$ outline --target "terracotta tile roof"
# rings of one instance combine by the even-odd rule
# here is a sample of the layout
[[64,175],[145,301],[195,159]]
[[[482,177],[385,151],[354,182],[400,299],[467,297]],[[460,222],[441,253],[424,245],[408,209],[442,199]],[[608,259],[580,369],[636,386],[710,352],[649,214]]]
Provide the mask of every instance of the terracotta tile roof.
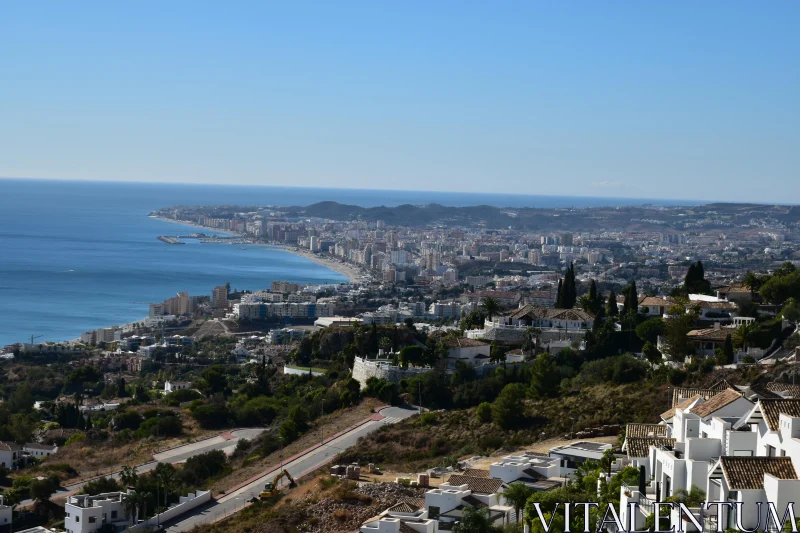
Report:
[[635,437],[633,438],[626,438],[625,445],[628,457],[647,457],[649,454],[649,446],[664,446],[671,447],[675,445],[675,438],[655,437]]
[[766,423],[769,429],[773,431],[779,430],[779,415],[783,413],[791,417],[800,417],[800,399],[783,399],[779,400],[771,399],[762,399],[759,402]]
[[392,513],[414,513],[419,509],[405,502],[400,502],[392,506],[387,509],[387,512]]
[[424,499],[416,498],[403,498],[396,504],[388,508],[386,512],[403,513],[413,513],[425,507]]
[[721,342],[725,340],[727,336],[732,334],[733,330],[721,328],[704,328],[702,329],[692,330],[688,332],[687,337],[691,340],[698,340],[717,341]]
[[548,308],[528,304],[511,313],[510,317],[517,320],[521,318],[528,317],[532,319],[559,320],[564,320],[588,322],[593,322],[595,317],[591,314],[581,309],[570,309]]
[[57,446],[37,443],[26,443],[23,448],[35,449],[49,451],[55,451],[57,448]]
[[687,399],[695,396],[699,396],[705,400],[709,399],[718,393],[730,388],[730,385],[726,384],[722,386],[715,384],[708,388],[687,388],[677,387],[673,389],[672,407],[675,407],[683,401],[679,398]]
[[696,406],[691,408],[691,412],[703,418],[705,418],[729,404],[743,397],[741,393],[734,389],[730,388],[714,396],[710,399]]
[[763,488],[763,475],[768,473],[782,480],[791,480],[798,479],[797,474],[790,457],[744,457],[722,456],[720,462],[723,472],[731,490],[750,490]]
[[749,386],[750,393],[751,393],[748,399],[758,398],[759,399],[783,399],[782,396],[766,388],[766,386],[759,384],[753,384]]
[[468,485],[469,490],[475,493],[484,494],[494,494],[499,490],[503,483],[501,479],[495,478],[481,478],[455,474],[450,476],[447,483],[452,486]]
[[467,468],[463,471],[463,475],[467,476],[483,478],[489,478],[491,473],[487,470]]
[[794,398],[800,398],[800,385],[787,384],[775,382],[769,382],[766,387],[769,390],[775,392],[783,392]]
[[477,346],[489,346],[488,344],[474,339],[465,338],[459,337],[447,336],[442,339],[443,344],[448,348],[476,347]]
[[630,423],[626,425],[625,438],[648,437],[652,436],[655,437],[666,437],[667,433],[667,426],[662,424],[652,424]]
[[22,447],[18,444],[14,442],[12,442],[0,441],[0,450],[5,451],[21,451]]
[[674,417],[676,410],[680,408],[683,409],[689,408],[691,406],[696,402],[703,399],[701,395],[696,395],[686,399],[660,415],[663,420],[669,420]]
[[675,300],[671,297],[646,296],[642,296],[639,300],[639,307],[669,307],[675,303]]

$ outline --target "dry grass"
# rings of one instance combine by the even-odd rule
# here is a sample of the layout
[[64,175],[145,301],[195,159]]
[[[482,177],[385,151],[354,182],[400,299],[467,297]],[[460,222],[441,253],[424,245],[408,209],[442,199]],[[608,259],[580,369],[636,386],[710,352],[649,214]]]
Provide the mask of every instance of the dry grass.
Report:
[[[319,429],[320,425],[324,425],[324,435],[329,436],[340,432],[367,418],[372,414],[371,410],[383,404],[372,398],[367,398],[357,406],[328,414],[314,422],[311,429],[299,439],[284,448],[283,453],[284,459],[297,454],[319,443],[321,435]],[[280,460],[280,452],[276,452],[264,458],[244,460],[245,459],[234,460],[232,464],[234,471],[229,475],[213,484],[210,489],[214,493],[223,493],[240,484],[252,478],[265,473],[269,468],[279,464]]]
[[[66,463],[72,466],[79,474],[69,481],[73,483],[101,475],[106,475],[120,470],[123,465],[135,465],[152,461],[154,453],[199,440],[219,435],[221,430],[206,430],[199,427],[194,419],[182,410],[175,410],[182,419],[184,431],[182,436],[171,438],[151,438],[125,443],[117,442],[112,440],[101,443],[78,442],[67,446],[60,447],[58,453],[49,457],[42,463],[43,468],[52,463]],[[133,408],[137,411],[142,411],[156,407],[155,405],[143,405]],[[159,405],[158,409],[166,409]]]

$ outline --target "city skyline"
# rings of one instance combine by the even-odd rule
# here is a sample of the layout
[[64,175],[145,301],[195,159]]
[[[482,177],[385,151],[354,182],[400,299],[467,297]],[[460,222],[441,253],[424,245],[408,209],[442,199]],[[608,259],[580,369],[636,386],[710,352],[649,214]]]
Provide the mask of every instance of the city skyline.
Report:
[[426,191],[488,192],[541,195],[796,203],[800,106],[794,97],[800,91],[799,42],[791,28],[800,7],[789,1],[763,7],[720,3],[655,6],[620,1],[600,6],[508,3],[501,6],[450,3],[380,6],[370,3],[267,5],[243,3],[235,11],[200,2],[170,4],[96,5],[82,11],[53,3],[8,5],[0,27],[0,66],[9,75],[0,100],[0,177],[23,178],[196,183]]

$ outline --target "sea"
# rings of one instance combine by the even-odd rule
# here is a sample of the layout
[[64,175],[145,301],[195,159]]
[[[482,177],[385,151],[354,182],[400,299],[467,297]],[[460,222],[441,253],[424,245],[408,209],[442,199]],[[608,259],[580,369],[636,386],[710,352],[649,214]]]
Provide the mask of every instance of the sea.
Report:
[[157,208],[175,205],[306,205],[323,200],[365,206],[438,203],[451,206],[490,205],[506,207],[588,207],[650,204],[669,205],[697,203],[619,198],[568,197],[462,193],[156,183],[11,179],[0,179],[0,347],[34,337],[35,342],[74,340],[84,331],[132,322],[147,316],[150,302],[160,302],[184,290],[193,295],[210,294],[213,287],[230,283],[232,288],[256,290],[268,288],[273,279],[315,284],[345,282],[346,277],[324,266],[278,248],[201,243],[188,238],[185,245],[170,245],[157,240],[158,235],[174,235],[199,231],[212,232],[150,218],[146,215]]

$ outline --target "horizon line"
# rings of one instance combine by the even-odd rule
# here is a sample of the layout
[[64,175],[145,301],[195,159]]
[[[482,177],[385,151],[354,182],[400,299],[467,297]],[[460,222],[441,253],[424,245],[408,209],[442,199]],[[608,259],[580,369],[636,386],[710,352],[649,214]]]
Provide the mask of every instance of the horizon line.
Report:
[[[559,195],[555,194],[535,193],[436,190],[367,188],[345,187],[328,187],[293,185],[280,185],[241,183],[219,183],[180,181],[115,180],[83,178],[53,178],[0,176],[0,180],[90,183],[130,184],[165,185],[184,185],[218,187],[240,187],[323,190],[342,191],[370,191],[411,193],[429,193],[463,195],[514,196],[522,196],[552,198],[570,198],[593,199],[628,200],[642,201],[642,205],[647,205],[654,201],[660,202],[676,202],[673,206],[718,204],[719,203],[761,205],[796,205],[794,204],[782,204],[771,202],[760,202],[716,201],[693,199],[661,198],[630,196]],[[659,206],[666,206],[662,203]]]

